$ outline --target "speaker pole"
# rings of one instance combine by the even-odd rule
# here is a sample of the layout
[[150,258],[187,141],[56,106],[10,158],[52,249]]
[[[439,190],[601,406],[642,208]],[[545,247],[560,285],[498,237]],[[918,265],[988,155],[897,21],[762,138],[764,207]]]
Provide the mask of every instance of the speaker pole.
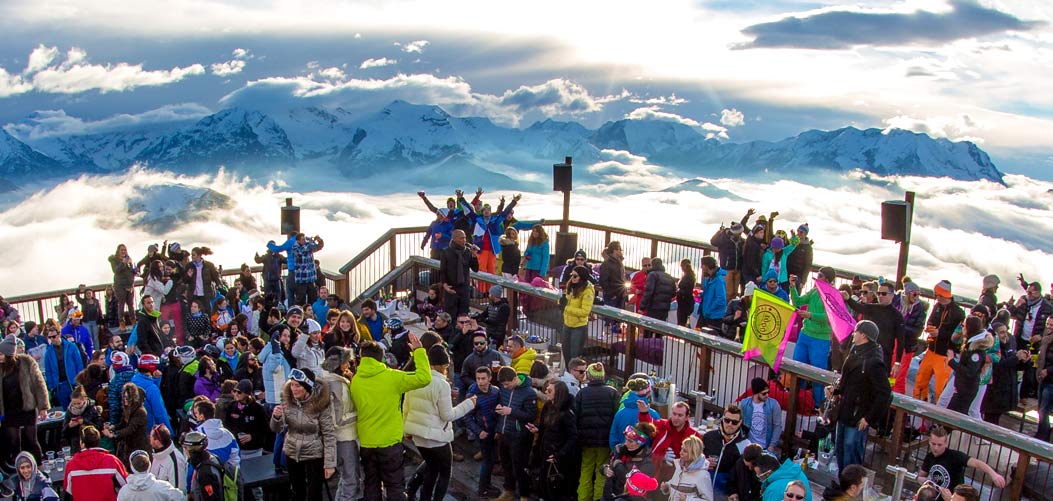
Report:
[[912,224],[915,199],[915,192],[911,191],[907,191],[905,195],[905,200],[907,203],[907,217],[904,240],[900,242],[900,247],[897,270],[897,285],[902,284],[903,277],[906,276]]
[[572,189],[572,157],[566,156],[564,164],[553,164],[554,191],[561,191],[563,195],[563,215],[557,235],[554,256],[555,262],[560,263],[572,258],[577,248],[577,233],[569,233],[570,201],[570,193]]

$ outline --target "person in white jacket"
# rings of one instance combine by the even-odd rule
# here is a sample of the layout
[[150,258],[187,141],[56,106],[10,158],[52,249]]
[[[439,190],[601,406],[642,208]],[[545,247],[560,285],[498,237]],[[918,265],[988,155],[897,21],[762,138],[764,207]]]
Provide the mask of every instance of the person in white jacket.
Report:
[[452,471],[452,448],[450,444],[454,438],[452,422],[465,416],[475,408],[476,400],[475,396],[466,399],[454,408],[451,404],[451,387],[446,377],[451,358],[443,345],[433,345],[427,352],[432,374],[431,381],[427,386],[406,393],[403,409],[404,417],[404,433],[411,436],[422,457],[423,461],[407,484],[407,491],[412,499],[416,499],[417,488],[423,489],[419,500],[444,500]]
[[157,479],[166,481],[181,491],[186,494],[188,490],[187,479],[187,459],[178,446],[173,442],[170,430],[163,424],[157,424],[150,433],[150,443],[153,450],[153,456],[149,470]]
[[129,456],[129,463],[131,467],[131,472],[126,479],[127,483],[118,492],[118,501],[178,501],[186,499],[186,494],[173,486],[167,481],[158,479],[150,472],[151,466],[150,454],[141,450],[136,450]]
[[703,454],[703,445],[701,439],[697,436],[693,435],[684,439],[679,459],[673,459],[675,471],[670,480],[662,484],[662,490],[669,494],[669,501],[714,501],[714,497],[711,478],[709,472],[707,459]]
[[171,278],[164,275],[164,266],[162,261],[153,261],[150,265],[149,272],[146,278],[143,293],[145,295],[153,297],[155,304],[159,307],[163,302],[164,296],[170,292],[173,286],[173,282]]
[[327,351],[325,361],[321,364],[324,371],[318,374],[317,378],[328,386],[331,395],[330,406],[333,416],[333,422],[336,432],[337,467],[340,477],[335,497],[336,501],[356,501],[363,495],[359,471],[360,465],[357,429],[357,414],[350,392],[350,379],[354,376],[351,367],[353,354],[351,350],[340,346],[333,346]]
[[296,367],[300,369],[308,368],[316,374],[320,374],[324,371],[322,364],[325,358],[324,346],[321,339],[322,337],[321,327],[316,320],[308,319],[306,321],[308,332],[307,336],[299,336],[290,351],[297,361]]

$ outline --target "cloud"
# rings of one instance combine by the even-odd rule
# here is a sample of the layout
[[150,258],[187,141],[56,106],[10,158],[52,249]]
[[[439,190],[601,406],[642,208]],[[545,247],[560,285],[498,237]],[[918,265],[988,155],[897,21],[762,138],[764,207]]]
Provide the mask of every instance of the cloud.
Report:
[[80,48],[71,48],[63,61],[56,63],[59,53],[58,48],[40,45],[30,53],[26,68],[19,74],[12,74],[0,67],[0,98],[23,94],[32,91],[61,94],[76,94],[95,89],[101,93],[122,92],[145,86],[160,86],[180,81],[187,77],[204,74],[205,70],[201,63],[183,67],[175,67],[170,70],[144,70],[141,64],[132,65],[125,63],[99,65],[86,63],[87,53]]
[[689,100],[679,97],[674,93],[672,93],[668,96],[661,96],[654,98],[645,98],[634,97],[629,99],[629,102],[641,104],[656,105],[663,105],[676,106],[688,103]]
[[732,108],[733,109],[723,109],[721,112],[721,116],[720,123],[728,127],[734,127],[743,125],[745,120],[744,114],[736,109]]
[[224,77],[239,73],[246,67],[246,62],[242,60],[236,59],[230,61],[212,64],[210,67],[213,74],[217,76]]
[[252,57],[247,49],[237,48],[232,51],[232,56],[236,59],[247,59]]
[[560,78],[550,80],[542,84],[531,86],[521,86],[514,90],[506,91],[497,102],[501,105],[520,111],[537,109],[551,115],[564,114],[577,114],[601,111],[606,103],[628,97],[628,91],[623,90],[622,94],[596,97],[591,95],[586,88],[572,81]]
[[373,58],[367,59],[360,64],[359,68],[362,69],[381,67],[397,64],[399,62],[393,59],[389,59],[385,57],[380,58]]
[[902,129],[927,134],[935,138],[944,138],[954,141],[970,141],[977,144],[984,144],[984,139],[980,136],[988,127],[984,124],[978,123],[974,118],[967,114],[962,113],[955,116],[936,116],[925,118],[918,118],[907,115],[901,115],[883,120],[886,126],[884,132],[894,129]]
[[35,140],[55,136],[91,134],[111,131],[129,127],[199,119],[212,113],[210,109],[195,103],[182,103],[165,106],[138,114],[118,114],[92,121],[69,115],[63,110],[42,110],[34,112],[20,122],[6,125],[4,129],[23,140]]
[[590,173],[604,177],[603,181],[592,186],[595,191],[602,193],[637,192],[641,191],[660,190],[679,181],[677,178],[669,176],[663,168],[648,163],[647,158],[626,151],[605,149],[600,151],[600,161],[590,165],[585,169]]
[[901,12],[870,10],[824,10],[811,15],[786,17],[777,21],[752,25],[743,29],[742,33],[755,38],[751,41],[734,46],[739,49],[766,48],[845,49],[862,46],[942,45],[953,41],[1012,31],[1029,31],[1046,23],[1035,21],[1024,21],[1006,12],[982,6],[975,0],[949,0],[949,9],[943,12],[920,10]]
[[431,43],[427,40],[415,40],[417,41],[410,42],[404,45],[397,42],[394,43],[395,46],[400,47],[403,52],[410,53],[422,53],[424,47]]
[[625,118],[637,120],[652,120],[665,121],[677,123],[695,128],[700,129],[707,139],[729,139],[727,132],[727,128],[708,122],[700,122],[693,119],[669,112],[662,111],[656,106],[638,108],[625,115]]

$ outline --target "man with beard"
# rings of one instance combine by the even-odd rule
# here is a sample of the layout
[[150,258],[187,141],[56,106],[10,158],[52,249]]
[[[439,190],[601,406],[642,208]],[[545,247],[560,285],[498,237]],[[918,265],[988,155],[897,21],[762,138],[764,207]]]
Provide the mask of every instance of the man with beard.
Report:
[[136,324],[129,338],[128,345],[129,351],[137,348],[143,354],[150,354],[161,357],[165,344],[159,323],[160,312],[155,309],[154,298],[148,295],[144,295],[141,301],[142,307],[136,314]]
[[469,292],[470,272],[478,269],[478,263],[473,252],[467,246],[467,236],[462,230],[454,230],[450,246],[444,251],[440,260],[440,269],[439,278],[445,292],[445,311],[455,315],[466,314],[469,310]]

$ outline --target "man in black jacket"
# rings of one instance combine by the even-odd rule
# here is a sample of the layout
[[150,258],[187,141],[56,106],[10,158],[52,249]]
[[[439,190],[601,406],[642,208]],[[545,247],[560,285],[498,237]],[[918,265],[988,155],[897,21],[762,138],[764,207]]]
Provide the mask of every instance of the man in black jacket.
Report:
[[511,313],[510,307],[507,299],[503,297],[503,288],[498,285],[492,285],[489,290],[489,302],[486,308],[477,319],[477,321],[484,323],[487,334],[495,346],[503,346],[509,317]]
[[799,294],[809,279],[810,272],[813,266],[813,241],[808,237],[809,229],[808,224],[801,224],[794,234],[791,230],[791,237],[796,237],[797,241],[793,251],[787,258],[786,266],[788,273],[798,276],[799,279],[796,285]]
[[223,481],[223,466],[218,458],[207,450],[208,441],[204,433],[193,431],[186,434],[183,439],[183,447],[187,460],[188,465],[194,469],[191,476],[189,493],[195,501],[220,501],[224,500]]
[[717,232],[711,237],[710,243],[718,248],[720,268],[726,270],[727,274],[725,275],[727,299],[729,302],[740,294],[742,275],[742,263],[744,247],[744,241],[741,235],[744,231],[750,217],[754,214],[755,210],[750,208],[740,222],[734,223],[729,227],[721,225]]
[[871,423],[879,423],[884,419],[891,404],[891,388],[888,381],[889,370],[884,361],[880,346],[876,342],[879,336],[878,326],[869,320],[862,320],[856,324],[852,337],[853,346],[844,364],[837,388],[827,387],[827,398],[837,394],[840,398],[836,434],[835,453],[838,465],[843,468],[851,464],[862,464],[866,437]]
[[615,415],[621,406],[619,392],[614,388],[605,384],[606,375],[604,365],[598,362],[588,366],[586,370],[587,384],[581,388],[574,398],[573,414],[577,417],[578,442],[582,455],[581,474],[578,489],[578,499],[598,499],[602,496],[605,480],[602,470],[610,456],[609,434]]
[[676,294],[676,283],[672,276],[665,272],[664,264],[660,258],[652,258],[651,263],[651,270],[648,274],[640,307],[645,310],[648,317],[655,318],[663,321],[667,321],[672,301]]
[[270,436],[268,415],[262,406],[255,400],[253,383],[247,379],[242,379],[233,392],[236,402],[228,408],[227,414],[223,421],[223,426],[229,430],[237,439],[242,459],[256,457],[262,455],[264,446]]
[[766,229],[763,223],[758,222],[754,227],[751,235],[747,238],[743,248],[742,270],[741,273],[743,283],[754,282],[763,274],[761,268],[762,259],[766,246],[765,233]]
[[861,314],[865,320],[870,320],[878,326],[879,332],[878,343],[882,348],[884,361],[887,367],[892,367],[892,360],[901,360],[905,344],[904,317],[892,304],[894,293],[893,284],[887,281],[880,284],[877,292],[878,304],[866,304],[860,303],[850,297],[847,292],[842,291],[842,296],[846,301],[846,305],[855,312]]
[[[1053,306],[1041,295],[1041,285],[1037,282],[1031,282],[1026,288],[1027,293],[1008,308],[1015,319],[1014,336],[1019,349],[1030,349],[1038,352],[1039,344],[1045,326],[1046,318],[1053,314]],[[1020,399],[1038,397],[1038,385],[1034,367],[1025,367],[1020,389]],[[1022,275],[1019,279],[1023,282]]]
[[445,292],[445,311],[455,315],[466,314],[469,310],[469,292],[470,272],[478,269],[478,262],[474,254],[467,246],[466,234],[460,230],[454,230],[450,246],[444,250],[440,260],[440,281]]

